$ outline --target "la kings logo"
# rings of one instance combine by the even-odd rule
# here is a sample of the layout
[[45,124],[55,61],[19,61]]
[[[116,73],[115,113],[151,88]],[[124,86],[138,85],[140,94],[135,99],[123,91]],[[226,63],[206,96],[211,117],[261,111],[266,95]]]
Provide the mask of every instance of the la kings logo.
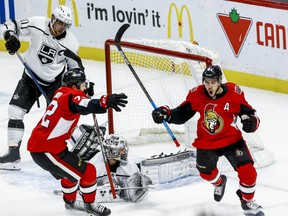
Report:
[[46,44],[42,44],[42,46],[39,52],[38,53],[38,57],[40,61],[43,65],[47,64],[51,64],[53,62],[57,52],[58,51],[54,48],[53,48]]

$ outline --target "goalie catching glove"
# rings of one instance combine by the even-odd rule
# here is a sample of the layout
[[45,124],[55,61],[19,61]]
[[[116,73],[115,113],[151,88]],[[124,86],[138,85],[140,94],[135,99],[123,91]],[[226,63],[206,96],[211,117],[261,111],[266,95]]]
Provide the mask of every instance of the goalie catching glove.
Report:
[[247,133],[251,133],[256,131],[258,129],[260,121],[258,117],[254,115],[247,115],[245,114],[241,116],[241,122],[243,125],[242,129]]
[[9,30],[5,32],[4,37],[4,38],[6,41],[5,45],[7,50],[9,53],[9,54],[13,55],[19,50],[20,46],[20,42],[19,40],[13,31]]
[[171,112],[169,107],[167,106],[162,106],[152,111],[152,117],[155,123],[159,124],[163,123],[164,119],[167,123],[170,120],[171,116],[170,117]]
[[137,202],[141,200],[146,196],[149,191],[148,187],[146,186],[152,184],[152,180],[148,176],[144,175],[140,172],[137,172],[125,179],[121,179],[115,180],[114,178],[114,182],[119,186],[117,190],[116,186],[116,190],[120,191],[119,197],[127,201]]
[[100,105],[105,108],[112,108],[118,112],[121,111],[120,107],[118,106],[125,107],[128,102],[126,99],[127,99],[127,97],[124,93],[116,94],[115,93],[110,95],[105,95],[101,96],[100,101]]

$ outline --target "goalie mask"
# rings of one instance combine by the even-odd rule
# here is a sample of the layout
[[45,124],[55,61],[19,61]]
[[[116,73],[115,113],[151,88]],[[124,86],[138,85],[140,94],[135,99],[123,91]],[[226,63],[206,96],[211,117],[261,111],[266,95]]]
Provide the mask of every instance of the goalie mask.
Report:
[[122,137],[111,134],[109,135],[108,135],[105,141],[104,145],[106,153],[108,159],[113,159],[115,160],[127,162],[128,150],[129,150],[127,141],[123,138]]

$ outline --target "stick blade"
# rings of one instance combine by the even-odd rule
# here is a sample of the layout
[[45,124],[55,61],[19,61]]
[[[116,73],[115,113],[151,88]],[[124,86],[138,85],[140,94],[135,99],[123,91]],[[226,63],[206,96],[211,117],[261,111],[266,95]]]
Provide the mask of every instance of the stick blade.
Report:
[[126,23],[127,24],[123,24],[119,29],[115,37],[115,42],[118,43],[119,43],[124,33],[130,26],[130,24]]

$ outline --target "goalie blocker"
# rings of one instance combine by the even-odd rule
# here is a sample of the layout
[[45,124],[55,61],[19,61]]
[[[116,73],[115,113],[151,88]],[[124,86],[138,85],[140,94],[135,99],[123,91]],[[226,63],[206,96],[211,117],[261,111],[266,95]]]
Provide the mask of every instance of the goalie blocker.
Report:
[[[84,124],[82,124],[77,128],[75,129],[71,138],[68,142],[73,146],[71,151],[77,155],[82,159],[88,161],[96,154],[100,151],[98,147],[100,143],[97,135],[93,127],[93,126],[88,125]],[[106,131],[106,127],[104,126],[100,126],[100,130],[101,134],[100,135],[100,139],[104,140],[104,135]]]

